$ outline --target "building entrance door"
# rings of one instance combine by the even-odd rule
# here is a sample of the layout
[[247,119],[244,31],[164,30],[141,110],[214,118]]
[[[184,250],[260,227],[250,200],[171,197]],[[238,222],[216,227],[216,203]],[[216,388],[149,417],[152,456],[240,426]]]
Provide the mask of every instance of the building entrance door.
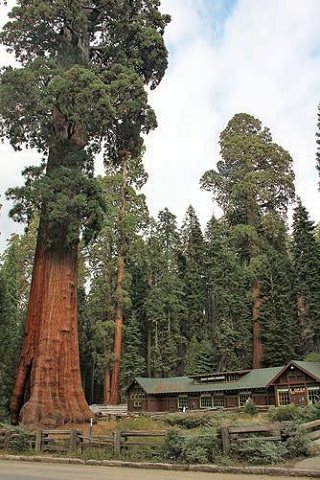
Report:
[[307,392],[304,386],[297,386],[295,387],[290,387],[290,403],[293,403],[299,405],[306,405],[307,403]]

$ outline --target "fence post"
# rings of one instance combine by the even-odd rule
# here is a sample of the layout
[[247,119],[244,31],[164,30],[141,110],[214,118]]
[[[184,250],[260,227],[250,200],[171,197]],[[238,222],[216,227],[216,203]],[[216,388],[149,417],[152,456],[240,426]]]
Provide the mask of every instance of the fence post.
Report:
[[78,432],[75,430],[71,430],[70,433],[70,442],[69,446],[71,451],[75,451],[77,449],[78,441]]
[[113,445],[114,455],[119,455],[121,452],[121,432],[118,430],[117,430],[113,432]]
[[35,445],[35,450],[36,452],[40,452],[42,450],[43,436],[43,431],[41,430],[37,430],[36,434]]
[[228,427],[223,427],[221,428],[221,432],[223,451],[224,453],[228,453],[230,450],[230,436],[229,432]]
[[13,433],[9,430],[6,430],[4,438],[4,450],[8,450],[10,449],[10,445],[12,434]]

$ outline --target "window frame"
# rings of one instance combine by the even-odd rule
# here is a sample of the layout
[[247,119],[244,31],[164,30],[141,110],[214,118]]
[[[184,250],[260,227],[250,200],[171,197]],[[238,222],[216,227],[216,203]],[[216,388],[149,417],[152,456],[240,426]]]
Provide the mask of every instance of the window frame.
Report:
[[[188,395],[179,395],[177,399],[177,403],[178,409],[189,408],[189,399]],[[184,400],[183,401],[183,402],[180,401]]]
[[[212,394],[208,394],[208,393],[206,394],[201,394],[200,397],[200,409],[204,409],[213,408],[213,401]],[[210,405],[203,405],[202,402],[203,399],[210,400]]]

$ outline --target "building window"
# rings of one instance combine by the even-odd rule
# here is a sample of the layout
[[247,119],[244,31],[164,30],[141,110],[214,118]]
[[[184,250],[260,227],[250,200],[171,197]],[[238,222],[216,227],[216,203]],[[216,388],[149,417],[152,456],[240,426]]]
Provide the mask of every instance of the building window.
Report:
[[241,392],[239,395],[239,405],[244,407],[249,398],[251,398],[252,395],[251,392]]
[[308,402],[314,404],[319,402],[320,400],[320,388],[318,387],[309,387],[307,388],[308,394]]
[[188,396],[186,395],[180,395],[178,398],[178,409],[188,408]]
[[286,405],[290,404],[289,390],[287,389],[279,389],[278,392],[279,405]]
[[221,394],[214,394],[213,397],[213,406],[216,407],[220,407],[218,408],[224,407],[224,397],[223,393]]
[[209,394],[205,394],[200,396],[200,408],[212,408],[212,396]]

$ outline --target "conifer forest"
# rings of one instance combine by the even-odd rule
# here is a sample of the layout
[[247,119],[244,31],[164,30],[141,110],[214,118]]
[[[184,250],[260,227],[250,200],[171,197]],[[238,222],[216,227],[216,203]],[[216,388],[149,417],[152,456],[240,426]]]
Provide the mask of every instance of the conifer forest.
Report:
[[[320,361],[320,229],[295,191],[295,178],[292,155],[273,139],[272,125],[266,125],[251,112],[239,112],[230,117],[216,140],[221,155],[199,179],[199,189],[211,194],[212,216],[204,227],[193,204],[187,206],[182,223],[165,205],[156,217],[150,214],[144,189],[149,177],[144,165],[145,137],[157,127],[157,112],[149,103],[148,92],[158,87],[166,73],[169,55],[163,37],[171,18],[160,9],[160,0],[53,0],[18,0],[1,32],[0,41],[15,57],[16,63],[0,70],[0,137],[18,152],[25,147],[41,154],[43,163],[23,169],[24,184],[1,193],[12,201],[11,218],[25,226],[24,234],[12,233],[0,258],[0,415],[10,415],[13,423],[57,425],[88,420],[91,415],[88,405],[96,403],[115,405],[125,401],[124,389],[135,376],[166,377],[283,365],[291,359]],[[314,121],[314,175],[320,174],[320,110]],[[104,175],[95,175],[95,159],[103,155]]]

